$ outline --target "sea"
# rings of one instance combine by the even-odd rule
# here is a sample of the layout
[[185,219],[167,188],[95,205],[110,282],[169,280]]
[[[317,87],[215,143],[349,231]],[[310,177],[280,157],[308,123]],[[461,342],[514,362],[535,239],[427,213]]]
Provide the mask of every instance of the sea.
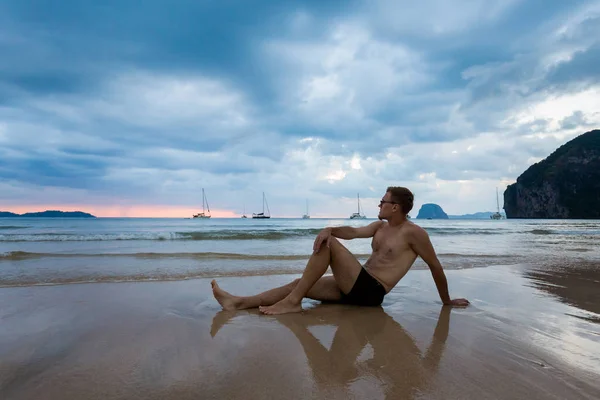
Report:
[[[375,220],[323,219],[182,219],[117,218],[81,219],[39,218],[0,218],[0,287],[139,281],[183,280],[198,278],[287,274],[300,274],[312,252],[314,238],[325,226],[363,226]],[[526,264],[542,268],[546,265],[558,266],[576,263],[600,269],[600,221],[589,220],[411,220],[427,231],[445,269],[476,268],[499,265]],[[366,262],[371,250],[371,239],[356,239],[342,242],[362,262]],[[426,265],[419,259],[413,269],[427,269]]]

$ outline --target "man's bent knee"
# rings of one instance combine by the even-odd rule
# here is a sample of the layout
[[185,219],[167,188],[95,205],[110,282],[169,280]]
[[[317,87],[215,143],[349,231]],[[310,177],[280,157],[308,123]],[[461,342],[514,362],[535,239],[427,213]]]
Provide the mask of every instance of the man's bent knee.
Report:
[[330,242],[330,247],[340,245],[340,246],[342,245],[338,239],[334,237],[331,237]]
[[326,250],[328,251],[339,246],[343,246],[339,241],[338,239],[332,236],[329,240],[329,243],[325,242],[324,241],[319,252],[322,250]]
[[331,242],[330,242],[328,250],[331,252],[331,256],[333,256],[342,252],[348,251],[346,247],[336,238],[332,238]]

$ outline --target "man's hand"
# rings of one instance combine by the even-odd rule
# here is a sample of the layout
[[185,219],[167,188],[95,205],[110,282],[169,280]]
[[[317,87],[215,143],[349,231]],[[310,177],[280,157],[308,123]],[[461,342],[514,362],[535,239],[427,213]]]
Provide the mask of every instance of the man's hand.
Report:
[[467,307],[470,303],[467,299],[461,298],[457,299],[451,299],[449,303],[445,303],[445,305],[447,305],[455,307]]
[[327,247],[329,247],[331,238],[331,229],[329,228],[325,228],[318,234],[316,238],[314,243],[313,250],[316,253],[318,253],[323,243],[326,243]]

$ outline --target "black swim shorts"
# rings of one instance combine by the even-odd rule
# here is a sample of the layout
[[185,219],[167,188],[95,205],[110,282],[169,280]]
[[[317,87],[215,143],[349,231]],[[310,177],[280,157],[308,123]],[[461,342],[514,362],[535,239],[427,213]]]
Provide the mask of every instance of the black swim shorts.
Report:
[[350,304],[365,306],[378,306],[382,304],[384,296],[386,295],[386,291],[382,284],[367,272],[365,268],[363,267],[355,283],[350,292],[347,294],[342,293],[341,303]]

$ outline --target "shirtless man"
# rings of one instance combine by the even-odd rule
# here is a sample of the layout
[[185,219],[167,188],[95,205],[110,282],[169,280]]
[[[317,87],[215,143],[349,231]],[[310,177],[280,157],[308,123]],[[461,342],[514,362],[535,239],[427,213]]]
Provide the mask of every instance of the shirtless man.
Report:
[[[450,299],[446,277],[426,231],[408,220],[406,215],[412,210],[414,195],[405,187],[389,187],[379,205],[379,220],[363,227],[343,227],[325,228],[316,236],[312,254],[301,278],[283,286],[249,297],[234,296],[221,289],[213,279],[211,283],[214,296],[225,310],[245,309],[258,307],[263,314],[273,315],[302,311],[301,302],[304,297],[316,300],[370,306],[377,306],[381,304],[385,295],[390,291],[408,271],[419,256],[426,262],[430,269],[441,299],[444,305],[465,307],[470,303],[465,299]],[[372,254],[363,267],[353,254],[340,243],[336,238],[344,239],[367,238],[372,237]],[[330,265],[334,276],[322,277]]]

